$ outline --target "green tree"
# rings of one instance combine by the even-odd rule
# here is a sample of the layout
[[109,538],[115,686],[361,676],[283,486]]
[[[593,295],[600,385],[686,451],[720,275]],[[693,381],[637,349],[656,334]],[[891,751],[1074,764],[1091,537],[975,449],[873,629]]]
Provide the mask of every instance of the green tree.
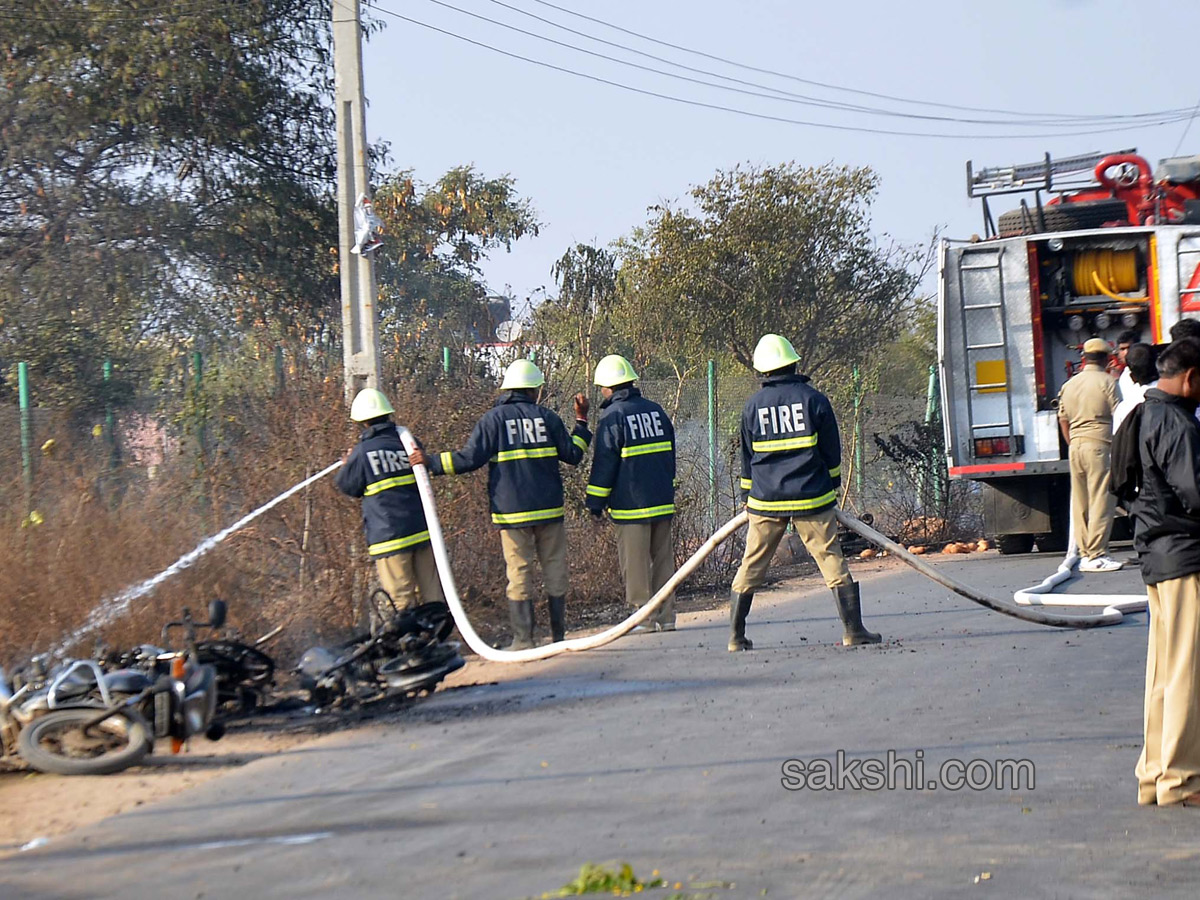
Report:
[[613,347],[614,334],[609,320],[617,301],[617,258],[606,249],[579,243],[565,251],[550,269],[557,286],[557,294],[547,298],[534,311],[534,339],[556,347],[554,358],[558,364],[568,369],[583,370],[573,372],[574,379],[589,380],[595,364],[601,356],[621,348]]
[[113,358],[120,370],[135,374],[149,366],[148,355],[178,339],[236,340],[245,325],[264,325],[281,333],[305,331],[336,307],[335,281],[327,248],[337,244],[332,202],[333,124],[330,96],[329,0],[233,0],[171,4],[155,0],[26,0],[15,13],[0,17],[0,328],[0,369],[30,359],[41,397],[83,411],[100,407],[106,398],[95,358]]
[[749,368],[754,345],[764,332],[779,332],[792,339],[805,371],[814,373],[842,367],[884,347],[898,335],[912,313],[920,274],[913,269],[924,257],[922,251],[878,244],[871,234],[869,210],[879,179],[870,169],[827,166],[806,168],[787,163],[775,166],[738,168],[722,172],[690,193],[696,210],[667,205],[653,208],[649,222],[623,243],[621,321],[633,324],[641,347],[661,347],[668,357],[694,361],[699,353],[726,353]]
[[536,236],[541,226],[531,203],[519,195],[512,177],[485,178],[469,166],[453,168],[431,186],[418,183],[409,169],[384,177],[374,195],[374,207],[384,224],[383,245],[375,252],[376,275],[379,286],[381,331],[385,339],[410,352],[409,361],[427,363],[421,356],[449,346],[490,339],[490,326],[480,265],[489,253],[502,248],[509,252],[514,242],[528,235]]

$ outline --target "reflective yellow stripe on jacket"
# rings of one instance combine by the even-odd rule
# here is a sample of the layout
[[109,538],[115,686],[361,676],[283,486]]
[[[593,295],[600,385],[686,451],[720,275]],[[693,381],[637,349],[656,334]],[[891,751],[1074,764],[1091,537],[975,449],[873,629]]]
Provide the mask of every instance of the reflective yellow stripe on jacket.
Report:
[[524,448],[516,450],[502,451],[492,458],[492,462],[507,462],[516,460],[542,458],[556,457],[559,453],[555,447],[531,448],[530,449]]
[[589,484],[586,489],[586,494],[592,496],[603,498],[611,495],[613,491],[612,487],[605,488]]
[[752,497],[748,498],[747,505],[750,510],[768,513],[801,513],[825,506],[836,501],[836,491],[831,491],[818,497],[807,499],[776,501],[766,501]]
[[444,474],[451,475],[456,474],[453,462],[452,452],[448,451],[440,453],[440,459]]
[[588,442],[584,438],[579,435],[572,435],[572,442],[580,449],[584,451],[588,450]]
[[817,434],[799,437],[759,441],[752,441],[751,448],[753,452],[775,452],[815,447],[818,441]]
[[416,534],[370,545],[368,549],[370,555],[375,556],[402,550],[430,540],[429,530],[425,530]]
[[511,525],[532,524],[540,521],[562,517],[564,513],[564,507],[553,508],[520,512],[508,514],[492,513],[492,523],[503,525]]
[[386,490],[397,487],[411,485],[415,485],[415,475],[409,474],[381,480],[368,485],[364,491],[363,496],[372,496]]
[[630,510],[610,509],[611,516],[616,522],[652,518],[676,513],[674,503],[659,506]]
[[672,442],[666,441],[640,445],[622,447],[620,456],[626,458],[649,454],[664,452],[668,452],[672,450]]

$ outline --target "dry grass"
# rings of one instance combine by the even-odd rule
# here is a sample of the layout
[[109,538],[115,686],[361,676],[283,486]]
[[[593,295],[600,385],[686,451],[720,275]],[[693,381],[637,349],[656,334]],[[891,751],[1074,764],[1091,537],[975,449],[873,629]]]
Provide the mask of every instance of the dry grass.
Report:
[[[112,470],[105,445],[64,420],[39,421],[37,444],[53,436],[55,453],[38,457],[33,504],[44,521],[22,527],[26,512],[16,441],[0,446],[0,470],[17,475],[0,488],[0,530],[8,544],[0,556],[0,660],[10,664],[47,649],[80,625],[98,602],[163,569],[208,536],[337,458],[357,439],[357,427],[345,419],[338,381],[314,375],[295,377],[275,396],[209,403],[209,452],[202,460],[185,439],[150,479],[146,468],[131,462]],[[286,631],[270,649],[288,665],[306,645],[343,636],[358,619],[375,570],[365,553],[358,502],[342,496],[328,478],[273,509],[147,597],[97,635],[116,647],[157,640],[161,625],[186,605],[200,611],[212,596],[229,601],[231,626],[252,638],[282,624]],[[488,512],[485,470],[464,477],[436,479],[439,506],[459,588],[471,617],[485,635],[497,635],[506,620],[503,558]],[[565,469],[572,583],[571,619],[592,618],[587,610],[610,610],[622,593],[613,542],[586,524],[582,507],[589,459],[578,470]],[[494,401],[494,388],[488,383],[466,381],[391,392],[398,416],[431,451],[460,447],[477,417]],[[95,639],[88,637],[76,650],[89,652]]]

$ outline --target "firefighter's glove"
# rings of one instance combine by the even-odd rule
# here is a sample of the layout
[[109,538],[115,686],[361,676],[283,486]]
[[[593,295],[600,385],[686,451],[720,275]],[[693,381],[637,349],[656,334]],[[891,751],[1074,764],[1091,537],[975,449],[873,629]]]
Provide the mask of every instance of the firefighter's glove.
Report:
[[588,398],[582,393],[577,393],[574,398],[574,411],[576,420],[586,422],[590,406]]

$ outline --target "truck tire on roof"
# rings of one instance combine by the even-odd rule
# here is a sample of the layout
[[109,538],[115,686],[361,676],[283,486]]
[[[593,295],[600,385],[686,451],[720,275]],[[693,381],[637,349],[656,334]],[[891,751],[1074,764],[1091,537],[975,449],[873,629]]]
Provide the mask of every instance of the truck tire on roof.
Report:
[[[1125,201],[1114,199],[1043,206],[1044,232],[1055,232],[1097,228],[1114,221],[1128,224],[1128,210]],[[1040,233],[1037,224],[1037,209],[1031,207],[1027,213],[1022,209],[1012,210],[1001,215],[997,221],[997,229],[1000,237],[1011,237]]]

